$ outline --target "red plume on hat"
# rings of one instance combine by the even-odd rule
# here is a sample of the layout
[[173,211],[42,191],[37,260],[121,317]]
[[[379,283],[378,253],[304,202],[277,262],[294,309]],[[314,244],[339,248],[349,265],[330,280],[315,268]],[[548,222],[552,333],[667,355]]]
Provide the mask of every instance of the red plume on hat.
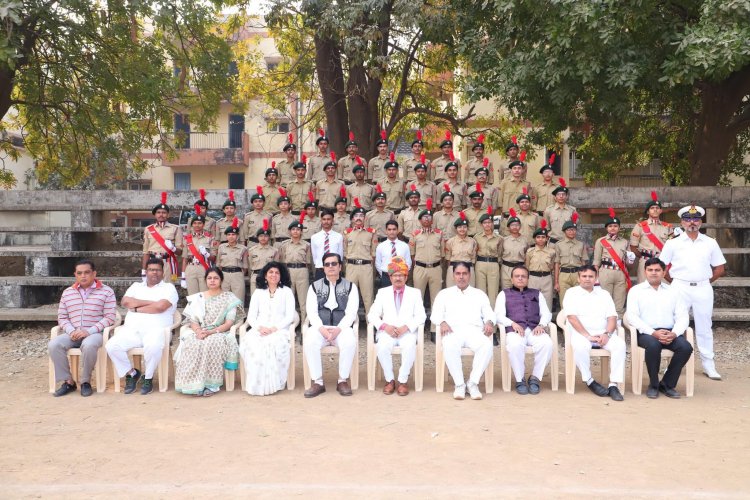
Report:
[[477,182],[475,186],[475,191],[480,193],[484,192],[482,191],[482,187],[480,183],[480,182]]
[[161,204],[166,204],[167,200],[167,192],[165,191],[163,192],[161,192]]
[[613,207],[609,207],[608,210],[610,218],[614,219],[615,217],[616,219],[616,215],[615,211]]
[[451,162],[455,162],[455,156],[452,150],[451,149],[449,156]]
[[206,193],[205,189],[201,189],[203,188],[199,189],[200,200],[202,200],[202,201],[206,199]]
[[358,165],[363,166],[363,161],[361,157],[360,156],[356,156],[356,161]]
[[483,160],[482,166],[484,167],[488,167],[489,163],[489,158],[487,157],[486,156]]
[[466,221],[466,216],[463,210],[459,212],[459,217],[460,217],[462,221]]
[[235,201],[234,195],[234,191],[233,190],[229,190],[228,192],[228,196],[231,201]]
[[451,190],[451,188],[449,184],[448,183],[444,183],[443,186],[444,191],[446,192],[450,192]]
[[335,152],[332,151],[330,154],[330,157],[333,162],[337,161],[336,160],[336,156]]
[[517,218],[517,213],[514,208],[510,208],[509,211],[510,216],[513,218]]
[[571,219],[575,225],[579,219],[579,214],[576,212],[574,212],[571,217]]
[[300,214],[299,221],[300,224],[303,224],[304,223],[305,215],[306,217],[306,212],[302,211]]
[[445,140],[451,141],[451,132],[446,130],[445,135]]
[[395,162],[395,152],[393,151],[391,151],[389,155],[389,160],[392,164],[393,163]]
[[415,184],[411,184],[410,187],[410,191],[416,191],[416,186]]
[[385,130],[381,130],[380,133],[381,139],[383,140],[387,140],[387,131]]
[[485,138],[484,134],[480,134],[477,138],[476,143],[483,143]]
[[321,128],[319,128],[318,131],[319,136],[321,137],[325,137],[325,133],[323,129]]
[[274,161],[272,161],[271,166],[272,169],[275,169],[276,167],[276,162]]
[[424,153],[422,153],[420,157],[420,163],[424,165],[426,161],[426,157]]
[[556,159],[556,154],[554,153],[552,153],[549,158],[548,163],[550,165],[554,164],[554,163]]
[[651,191],[651,198],[654,202],[658,202],[658,197],[656,192],[655,191]]
[[355,137],[354,133],[351,131],[349,131],[349,141],[354,141]]
[[232,221],[232,227],[234,228],[238,228],[239,226],[239,219],[235,216]]
[[302,164],[306,164],[307,160],[307,158],[305,154],[304,153],[301,157],[301,162]]
[[353,200],[353,204],[354,204],[356,208],[362,208],[358,197],[355,197]]
[[383,192],[382,187],[380,184],[381,183],[377,183],[375,188],[377,193],[381,193]]
[[487,208],[487,216],[488,214],[491,218],[493,215],[493,208],[490,204]]
[[289,133],[288,137],[288,141],[289,143],[293,143],[294,142],[294,138],[293,133]]
[[196,213],[197,215],[199,212],[199,210],[201,206],[200,204],[196,202],[194,205],[194,210]]
[[420,141],[421,141],[423,137],[422,132],[421,130],[417,130],[416,133],[416,139]]
[[265,218],[263,220],[263,231],[268,231],[269,227],[269,220]]
[[433,206],[433,202],[432,198],[428,198],[426,201],[426,207],[427,211],[432,211]]
[[527,154],[525,150],[521,152],[519,158],[521,162],[525,162]]
[[565,188],[567,187],[566,182],[564,178],[560,177],[558,180],[561,187]]
[[312,191],[308,191],[308,199],[310,202],[314,202],[315,201],[314,194]]
[[542,229],[546,229],[547,227],[547,223],[546,219],[542,219],[540,222],[540,228]]
[[346,192],[346,188],[343,184],[340,188],[340,197],[342,198],[346,198],[347,193]]
[[517,145],[517,136],[515,135],[514,134],[511,138],[511,142],[516,145]]
[[522,191],[523,195],[528,195],[528,189],[525,185],[523,188],[522,186]]
[[281,187],[279,187],[278,189],[281,197],[286,197],[287,195],[287,193],[285,189]]
[[262,196],[263,194],[263,190],[262,186],[258,186],[260,185],[256,186],[256,190],[257,194]]

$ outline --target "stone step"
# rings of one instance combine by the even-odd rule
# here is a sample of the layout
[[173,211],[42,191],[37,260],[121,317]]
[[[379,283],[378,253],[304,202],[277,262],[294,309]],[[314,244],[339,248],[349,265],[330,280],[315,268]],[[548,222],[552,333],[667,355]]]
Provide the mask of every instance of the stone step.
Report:
[[20,246],[8,247],[4,246],[0,247],[0,257],[22,257],[45,258],[89,258],[100,257],[123,258],[136,257],[140,258],[144,253],[139,250],[135,250],[113,251],[109,250],[93,251],[59,251],[51,250],[51,246],[34,245],[36,246]]
[[144,228],[135,226],[127,227],[114,227],[106,226],[80,227],[58,226],[19,226],[17,227],[0,227],[0,233],[41,233],[64,232],[88,233],[93,232],[142,232]]

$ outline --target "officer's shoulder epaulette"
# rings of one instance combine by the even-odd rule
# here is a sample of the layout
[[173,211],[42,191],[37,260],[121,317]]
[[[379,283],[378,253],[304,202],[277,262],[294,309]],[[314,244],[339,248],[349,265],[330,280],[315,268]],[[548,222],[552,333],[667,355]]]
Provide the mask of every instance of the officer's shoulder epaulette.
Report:
[[371,227],[367,227],[366,230],[367,231],[371,233],[375,233],[376,231],[375,229]]
[[434,232],[438,234],[442,234],[442,230],[438,228],[436,228],[432,230],[434,231]]
[[351,228],[345,228],[345,233],[348,234],[352,232],[354,228],[349,227]]
[[419,229],[417,229],[413,231],[412,236],[416,236],[422,233],[423,232]]

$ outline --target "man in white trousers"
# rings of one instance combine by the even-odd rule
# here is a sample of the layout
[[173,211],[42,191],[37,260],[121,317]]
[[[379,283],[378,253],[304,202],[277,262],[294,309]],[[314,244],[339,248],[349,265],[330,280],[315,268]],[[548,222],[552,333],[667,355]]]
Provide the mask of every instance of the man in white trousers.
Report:
[[359,295],[356,285],[341,277],[342,260],[338,253],[328,252],[323,255],[321,261],[325,276],[311,284],[306,298],[306,311],[310,326],[304,339],[304,352],[309,368],[312,383],[310,389],[305,391],[304,397],[313,398],[325,392],[320,351],[324,346],[333,345],[339,347],[339,374],[337,390],[341,396],[352,396],[352,391],[348,380],[351,372],[357,341],[357,333],[352,328],[358,313]]
[[[562,306],[567,315],[567,320],[573,330],[570,337],[572,344],[575,362],[584,381],[592,392],[601,397],[608,396],[616,402],[624,399],[616,384],[624,382],[626,347],[624,340],[617,335],[617,315],[615,305],[611,295],[599,286],[594,286],[597,278],[597,270],[592,264],[579,267],[578,276],[579,285],[568,290]],[[593,379],[590,366],[590,352],[592,348],[602,348],[610,352],[610,387],[606,388]]]
[[[465,262],[459,262],[453,268],[454,286],[441,290],[437,295],[432,308],[430,320],[435,325],[439,325],[445,362],[455,383],[454,399],[463,400],[468,389],[471,399],[479,400],[483,398],[478,386],[481,377],[492,358],[492,335],[495,329],[495,315],[486,294],[479,289],[469,286],[471,275],[471,269]],[[461,350],[465,346],[475,353],[468,383],[465,382],[462,366]]]
[[688,308],[692,308],[695,327],[696,342],[700,354],[704,374],[713,380],[721,380],[721,375],[717,372],[714,361],[712,319],[714,295],[712,283],[724,274],[726,261],[716,240],[699,232],[705,211],[702,207],[692,205],[684,207],[678,211],[683,231],[678,237],[669,240],[665,243],[659,258],[668,266],[666,278],[679,293]]
[[[501,291],[497,296],[495,307],[497,324],[506,330],[506,348],[516,382],[515,388],[517,393],[521,395],[531,394],[535,395],[540,392],[540,383],[546,366],[550,362],[553,350],[552,340],[546,329],[553,316],[540,290],[528,288],[529,272],[525,266],[517,266],[511,270],[511,287]],[[534,367],[527,383],[525,376],[525,354],[526,346],[531,346],[534,353]]]
[[146,263],[146,282],[136,282],[129,287],[122,299],[121,306],[128,309],[123,326],[118,329],[116,334],[108,340],[105,346],[109,356],[112,360],[118,377],[126,376],[125,395],[134,392],[142,373],[133,367],[127,354],[131,348],[144,347],[145,372],[141,392],[142,396],[153,392],[153,375],[160,361],[164,347],[164,328],[172,325],[178,299],[178,294],[173,284],[163,281],[164,271],[164,260],[151,256]]
[[[376,327],[377,355],[384,372],[386,383],[382,393],[389,395],[397,391],[399,396],[405,396],[409,393],[407,382],[416,357],[418,327],[425,324],[426,315],[420,291],[406,285],[409,269],[406,261],[401,257],[396,256],[391,259],[387,267],[391,285],[380,289],[367,317],[369,323]],[[398,388],[394,377],[392,351],[395,346],[401,347],[402,357],[398,377]]]

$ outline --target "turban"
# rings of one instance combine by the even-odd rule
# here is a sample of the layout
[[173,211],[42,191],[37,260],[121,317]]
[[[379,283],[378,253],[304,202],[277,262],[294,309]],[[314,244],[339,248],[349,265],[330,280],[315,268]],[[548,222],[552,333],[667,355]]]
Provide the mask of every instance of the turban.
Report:
[[397,256],[393,257],[387,267],[388,274],[391,275],[398,273],[401,273],[408,277],[408,267],[405,261],[402,257]]

